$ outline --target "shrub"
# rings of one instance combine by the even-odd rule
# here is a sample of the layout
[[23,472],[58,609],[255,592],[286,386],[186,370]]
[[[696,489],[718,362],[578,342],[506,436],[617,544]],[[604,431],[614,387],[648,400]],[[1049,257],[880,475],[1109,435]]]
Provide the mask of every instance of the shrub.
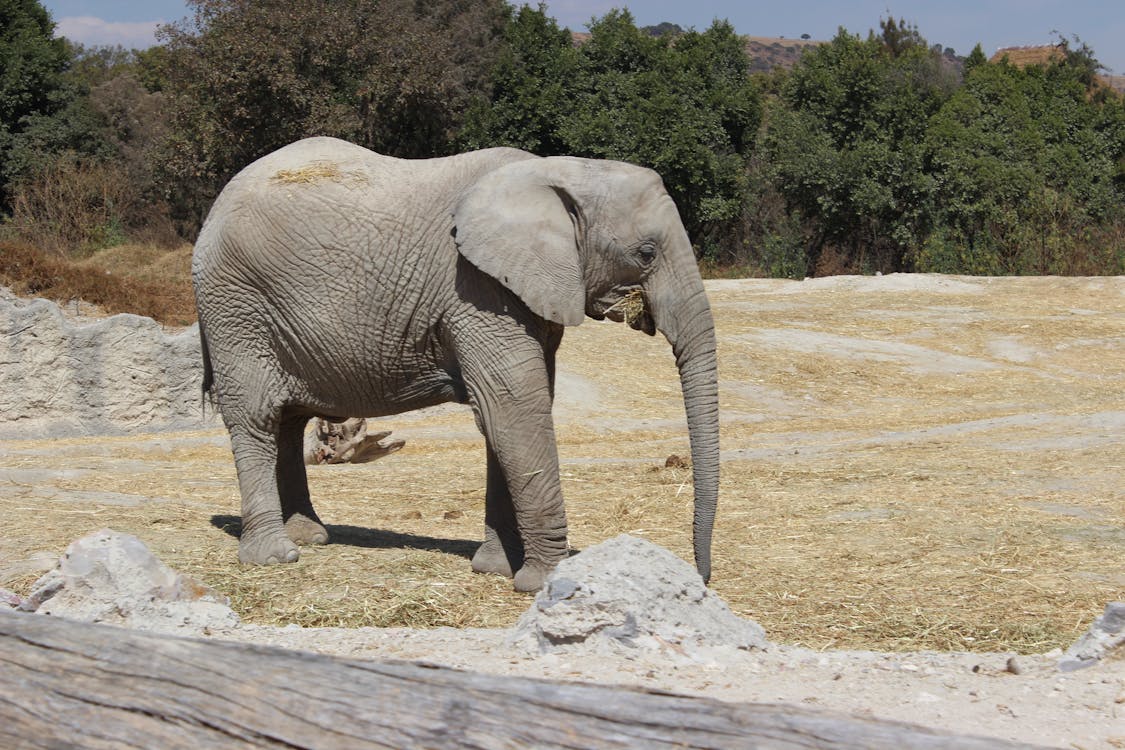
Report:
[[163,204],[149,202],[136,190],[125,168],[117,163],[79,161],[63,157],[53,161],[33,174],[17,182],[12,192],[12,215],[7,227],[8,234],[61,256],[85,257],[100,249],[123,243],[129,238],[170,247],[181,243],[169,220]]
[[196,320],[190,281],[187,276],[162,282],[144,281],[115,274],[95,264],[77,265],[55,253],[47,252],[24,242],[0,241],[0,281],[19,295],[43,297],[61,302],[80,300],[99,306],[108,313],[132,313],[146,316],[168,325],[188,325]]

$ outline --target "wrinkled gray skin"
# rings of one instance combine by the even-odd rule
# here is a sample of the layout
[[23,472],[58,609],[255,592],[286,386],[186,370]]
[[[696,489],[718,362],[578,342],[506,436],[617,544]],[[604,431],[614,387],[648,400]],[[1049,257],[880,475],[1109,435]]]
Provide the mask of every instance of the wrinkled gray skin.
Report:
[[194,250],[193,277],[204,346],[205,390],[212,389],[230,433],[242,500],[241,561],[266,564],[297,561],[298,545],[325,543],[328,536],[310,502],[302,453],[302,432],[309,418],[381,417],[450,401],[470,404],[487,444],[485,540],[472,560],[473,570],[514,576],[516,590],[535,591],[568,548],[552,413],[555,357],[565,326],[581,324],[583,317],[621,319],[613,305],[634,289],[644,290],[647,310],[631,326],[669,339],[680,372],[691,442],[695,489],[694,541],[697,570],[709,579],[711,535],[718,489],[718,419],[715,343],[712,315],[686,232],[657,173],[623,163],[565,157],[542,158],[506,147],[429,160],[396,160],[332,138],[314,138],[292,144],[249,165],[226,186],[211,210]]

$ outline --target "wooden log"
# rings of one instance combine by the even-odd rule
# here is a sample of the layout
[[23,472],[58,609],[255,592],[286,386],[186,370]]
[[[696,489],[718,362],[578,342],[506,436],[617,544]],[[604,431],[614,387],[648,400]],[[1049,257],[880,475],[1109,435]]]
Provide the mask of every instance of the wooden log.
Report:
[[793,706],[730,703],[627,688],[493,676],[409,663],[359,661],[238,643],[157,636],[106,626],[81,624],[47,616],[0,612],[0,748],[168,748],[349,748],[851,748],[1007,748],[1020,746],[1001,741],[952,735],[902,724],[814,711]]
[[321,418],[313,418],[305,430],[303,448],[304,460],[307,465],[348,463],[366,463],[386,456],[401,449],[406,443],[402,440],[384,441],[391,433],[387,431],[367,434],[367,420],[363,418],[350,418],[340,422],[334,422]]

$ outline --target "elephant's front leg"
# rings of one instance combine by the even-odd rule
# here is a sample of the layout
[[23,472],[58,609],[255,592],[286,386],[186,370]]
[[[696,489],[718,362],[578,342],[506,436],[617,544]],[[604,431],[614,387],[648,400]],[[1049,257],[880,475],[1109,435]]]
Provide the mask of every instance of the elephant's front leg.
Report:
[[[557,449],[551,411],[551,390],[543,351],[536,342],[533,348],[524,341],[498,357],[495,352],[481,360],[462,362],[466,384],[490,453],[489,486],[486,502],[486,541],[474,562],[474,568],[484,567],[486,559],[493,572],[506,572],[501,558],[511,562],[520,548],[511,535],[511,520],[513,515],[523,553],[522,566],[518,561],[507,566],[515,571],[514,586],[518,591],[534,591],[540,589],[547,575],[567,553],[567,525],[559,478]],[[496,485],[502,476],[511,504],[504,503],[504,492]]]
[[523,563],[524,549],[511,496],[501,464],[490,445],[487,449],[487,484],[485,506],[485,531],[484,542],[472,558],[472,567],[475,572],[497,574],[511,578]]

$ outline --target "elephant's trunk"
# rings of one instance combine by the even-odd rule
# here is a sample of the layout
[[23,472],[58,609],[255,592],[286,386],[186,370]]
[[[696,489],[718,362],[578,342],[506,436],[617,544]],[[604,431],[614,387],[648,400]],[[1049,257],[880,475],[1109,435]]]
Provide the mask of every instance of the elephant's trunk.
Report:
[[671,248],[644,287],[655,326],[666,336],[672,346],[680,376],[689,433],[693,469],[694,499],[693,542],[696,567],[705,582],[710,579],[712,530],[717,506],[719,478],[719,425],[716,346],[713,317],[690,243],[685,233],[682,238],[684,247]]

